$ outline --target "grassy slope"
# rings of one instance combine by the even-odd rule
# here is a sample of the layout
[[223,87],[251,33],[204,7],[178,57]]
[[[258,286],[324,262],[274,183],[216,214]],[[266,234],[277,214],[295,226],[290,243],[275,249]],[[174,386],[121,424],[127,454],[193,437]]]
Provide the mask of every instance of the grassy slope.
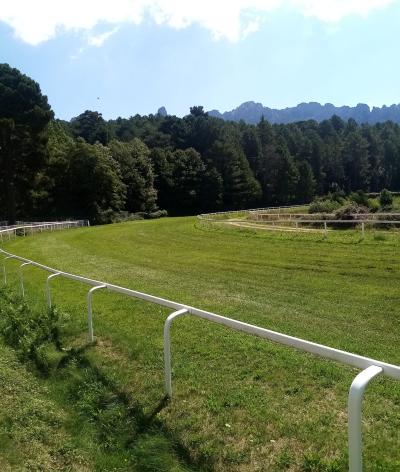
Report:
[[[394,363],[400,364],[399,339],[399,240],[374,241],[371,237],[360,243],[352,232],[323,241],[319,236],[278,235],[197,228],[194,218],[138,222],[42,235],[7,243],[6,247],[11,251],[58,268],[122,285],[197,306],[283,332]],[[178,320],[173,329],[174,400],[162,409],[162,327],[167,311],[158,307],[99,292],[95,297],[95,332],[100,342],[88,355],[104,374],[114,381],[145,414],[157,413],[167,433],[196,467],[222,470],[344,470],[346,461],[346,390],[357,371],[188,317]],[[366,431],[365,440],[366,471],[394,471],[400,468],[400,387],[390,380],[378,378],[368,390],[365,405]],[[71,312],[72,318],[65,331],[71,337],[85,330],[85,288],[57,279],[53,284],[56,303]],[[33,268],[25,268],[30,299],[43,288],[44,275]]]
[[48,390],[42,386],[38,380],[19,363],[14,351],[7,347],[1,341],[0,346],[0,467],[2,471],[42,470],[65,471],[91,471],[88,458],[71,442],[71,437],[65,427],[68,416],[67,412],[61,408],[52,400]]

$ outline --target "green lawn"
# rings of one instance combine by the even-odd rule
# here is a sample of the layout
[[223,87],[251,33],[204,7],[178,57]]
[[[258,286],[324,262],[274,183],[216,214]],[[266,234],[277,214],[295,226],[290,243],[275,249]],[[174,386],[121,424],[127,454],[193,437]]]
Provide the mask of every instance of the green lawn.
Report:
[[0,342],[0,471],[7,472],[26,470],[35,471],[77,471],[89,470],[90,458],[80,451],[78,446],[73,444],[70,436],[64,427],[68,416],[67,411],[60,407],[50,398],[48,390],[29,372],[20,364],[14,351]]
[[[263,233],[199,226],[195,218],[171,218],[155,221],[144,221],[43,234],[6,243],[5,248],[14,253],[60,269],[164,297],[282,332],[400,365],[399,334],[400,330],[399,284],[400,241],[397,236],[374,239],[371,233],[361,242],[357,232],[345,231],[328,236]],[[356,370],[187,316],[176,321],[172,333],[174,399],[169,404],[163,404],[162,328],[169,310],[109,293],[97,292],[94,303],[94,325],[98,343],[85,351],[85,359],[126,399],[127,405],[138,414],[156,421],[154,426],[168,444],[164,449],[179,458],[163,469],[158,467],[137,470],[175,470],[258,471],[346,471],[347,456],[347,391]],[[400,471],[400,383],[379,377],[369,386],[365,400],[365,471]],[[52,285],[55,304],[70,315],[63,323],[63,333],[66,345],[84,343],[86,328],[86,286],[55,278]],[[43,299],[45,275],[37,269],[26,267],[27,299],[33,306]],[[126,445],[128,454],[138,454],[136,442]],[[124,454],[114,470],[133,470],[123,464]],[[57,382],[45,380],[55,392]],[[8,261],[6,267],[16,269],[16,263]],[[54,393],[61,403],[68,400]],[[144,440],[143,455],[148,446]]]

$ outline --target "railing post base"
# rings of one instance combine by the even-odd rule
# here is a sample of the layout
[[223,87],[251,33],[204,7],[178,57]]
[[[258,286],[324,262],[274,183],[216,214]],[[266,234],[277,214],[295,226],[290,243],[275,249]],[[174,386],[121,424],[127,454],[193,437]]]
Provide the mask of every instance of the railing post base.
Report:
[[181,309],[170,314],[166,320],[164,326],[164,357],[165,379],[165,390],[167,397],[172,398],[172,386],[171,363],[170,335],[170,328],[173,320],[178,317],[188,313],[188,309]]
[[87,296],[88,308],[88,324],[89,338],[90,342],[94,342],[93,323],[93,312],[92,303],[93,293],[97,290],[107,288],[107,285],[103,284],[91,288],[88,292]]
[[378,375],[383,372],[383,368],[372,365],[361,372],[356,376],[351,385],[348,398],[348,430],[349,464],[349,472],[362,472],[362,401],[364,392],[366,387],[371,380]]

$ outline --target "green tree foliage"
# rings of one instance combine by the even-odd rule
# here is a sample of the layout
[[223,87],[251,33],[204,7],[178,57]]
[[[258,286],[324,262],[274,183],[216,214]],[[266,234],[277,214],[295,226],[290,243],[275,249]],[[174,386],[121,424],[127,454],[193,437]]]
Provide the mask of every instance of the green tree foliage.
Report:
[[256,128],[246,125],[244,125],[241,136],[241,145],[245,154],[247,159],[249,160],[250,164],[254,163],[257,158],[261,152],[261,140]]
[[68,196],[70,191],[69,184],[67,180],[67,173],[69,166],[69,159],[71,151],[75,144],[74,139],[68,134],[68,130],[63,122],[57,120],[51,122],[48,127],[48,133],[47,152],[48,158],[44,166],[36,175],[34,188],[32,192],[34,215],[40,218],[64,218],[74,216],[68,205]]
[[159,190],[159,203],[161,207],[165,208],[174,214],[190,214],[197,211],[201,206],[201,188],[206,176],[206,168],[199,153],[192,148],[184,150],[166,151],[158,148],[153,151],[151,155],[157,177],[156,180]]
[[349,197],[350,200],[358,205],[368,207],[368,196],[363,190],[359,190],[355,192],[352,192]]
[[125,209],[130,212],[151,212],[156,209],[157,193],[154,187],[154,179],[152,163],[150,159],[150,150],[141,140],[135,138],[131,141],[126,143],[115,140],[111,141],[109,146],[112,156],[119,165],[122,180],[126,187],[126,202]]
[[32,199],[30,193],[35,175],[45,162],[46,154],[47,126],[53,115],[46,96],[42,95],[39,85],[31,79],[12,68],[7,64],[0,64],[0,184],[2,191],[0,195],[0,210],[10,222],[14,222],[18,216],[22,218],[32,213]]
[[103,118],[101,113],[94,111],[86,110],[85,112],[76,117],[71,120],[71,129],[73,134],[76,138],[80,137],[85,139],[89,143],[93,144],[99,142],[104,145],[107,144],[110,139],[110,131],[108,125]]
[[385,208],[391,207],[393,203],[393,197],[392,193],[388,190],[386,189],[382,189],[381,193],[380,191],[379,202],[381,206],[381,207]]
[[192,106],[194,107],[190,107],[190,114],[193,116],[198,117],[203,116],[206,114],[204,110],[203,106]]
[[296,193],[295,197],[297,202],[302,203],[307,203],[311,201],[315,195],[315,191],[316,183],[311,165],[306,161],[297,162],[298,178]]
[[225,125],[219,120],[208,116],[207,114],[196,112],[196,114],[191,113],[190,115],[184,118],[186,133],[186,138],[184,142],[184,147],[194,147],[201,155],[205,155],[212,146],[222,135],[224,128],[226,129],[229,125]]
[[[70,121],[52,120],[52,112],[37,83],[3,63],[0,69],[0,220],[21,218],[82,217],[97,222],[111,221],[117,212],[151,212],[158,208],[167,210],[172,214],[193,214],[201,212],[245,208],[261,205],[279,205],[310,202],[316,196],[320,206],[333,206],[346,195],[362,201],[363,206],[370,203],[366,192],[378,192],[383,188],[400,191],[400,126],[392,122],[359,125],[352,119],[345,121],[336,116],[318,123],[312,120],[271,126],[263,117],[257,125],[224,121],[207,114],[202,106],[192,106],[188,115],[182,118],[161,114],[142,116],[138,115],[106,121],[99,112],[87,110]],[[329,199],[317,198],[329,193]]]
[[343,158],[346,180],[346,190],[356,189],[369,190],[370,176],[369,147],[367,141],[354,126],[357,126],[355,122],[349,124],[349,133],[344,140],[343,153]]
[[255,178],[251,170],[248,162],[241,148],[233,143],[226,140],[224,141],[217,141],[210,150],[207,156],[213,164],[221,176],[223,184],[223,199],[225,208],[245,208],[255,204],[261,199],[261,188],[259,183]]
[[260,157],[257,166],[257,176],[261,183],[263,194],[263,203],[268,205],[287,204],[292,203],[296,201],[296,190],[298,189],[299,177],[299,171],[294,160],[285,146],[280,146],[275,147],[271,146],[267,146]]
[[210,212],[218,210],[223,208],[223,180],[221,176],[217,170],[213,167],[208,167],[202,176],[202,180],[200,188],[200,206],[198,211],[205,212]]
[[101,223],[109,221],[113,212],[118,212],[124,208],[126,196],[126,188],[122,181],[118,164],[113,158],[110,150],[99,143],[92,145],[79,138],[68,152],[68,167],[65,178],[69,190],[66,198],[68,206],[75,217],[91,219],[94,223]]

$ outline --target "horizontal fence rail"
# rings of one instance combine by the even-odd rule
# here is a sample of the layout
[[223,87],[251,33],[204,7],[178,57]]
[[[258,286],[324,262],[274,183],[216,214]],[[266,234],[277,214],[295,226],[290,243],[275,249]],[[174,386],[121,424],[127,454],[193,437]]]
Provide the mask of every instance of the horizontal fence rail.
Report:
[[[347,227],[353,225],[355,229],[360,228],[362,237],[364,237],[367,228],[374,227],[380,231],[384,231],[381,227],[392,227],[389,229],[397,229],[400,224],[400,213],[354,214],[349,214],[349,219],[337,219],[334,214],[322,213],[318,214],[296,213],[285,213],[285,209],[295,208],[296,206],[290,207],[275,207],[259,209],[231,211],[198,215],[198,220],[201,222],[230,225],[239,228],[259,228],[259,229],[280,231],[319,232],[323,231],[326,237],[330,225]],[[314,224],[323,226],[320,228],[305,228],[300,225],[312,225]],[[297,207],[303,207],[306,205],[300,205]],[[243,218],[238,217],[242,214]]]
[[221,215],[221,216],[231,214],[237,214],[259,212],[272,213],[282,211],[293,208],[307,208],[309,204],[303,204],[301,205],[297,205],[268,207],[248,209],[236,210],[229,210],[221,212],[206,213],[198,215],[198,218],[203,218],[207,219],[209,217],[213,217]]
[[31,235],[35,233],[46,231],[54,231],[79,227],[90,226],[89,220],[70,220],[72,221],[52,222],[44,222],[40,223],[32,222],[25,224],[21,224],[8,226],[4,226],[0,227],[0,242],[6,241],[8,239],[14,238],[21,235],[24,236]]
[[[12,260],[20,262],[20,276],[22,297],[25,293],[23,284],[22,267],[29,266],[49,272],[46,282],[46,296],[48,307],[52,305],[50,286],[50,279],[57,277],[61,277],[79,282],[91,286],[87,294],[88,310],[88,324],[89,340],[94,341],[93,322],[93,296],[94,292],[101,289],[110,291],[155,304],[174,310],[167,318],[164,325],[164,371],[165,393],[172,399],[171,348],[170,331],[174,319],[184,315],[191,315],[226,327],[241,332],[252,335],[347,365],[363,370],[356,377],[350,387],[348,402],[349,467],[349,472],[362,472],[362,421],[361,408],[364,391],[369,382],[376,376],[381,374],[396,380],[400,380],[400,366],[395,365],[291,336],[247,323],[170,300],[112,284],[59,270],[8,252],[0,247],[0,252],[3,256],[4,283],[7,283],[7,276],[6,261]],[[49,229],[49,224],[44,224],[42,230]],[[1,234],[9,230],[0,230]]]

